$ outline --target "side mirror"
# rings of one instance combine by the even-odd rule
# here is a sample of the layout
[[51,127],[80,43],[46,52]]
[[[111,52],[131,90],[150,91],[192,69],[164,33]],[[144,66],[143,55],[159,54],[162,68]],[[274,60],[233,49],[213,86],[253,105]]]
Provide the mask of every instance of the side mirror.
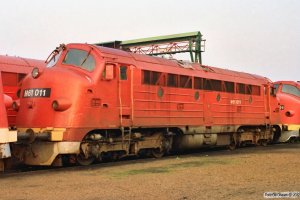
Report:
[[105,80],[112,80],[114,77],[114,65],[112,64],[106,64],[105,68],[103,72],[103,76]]

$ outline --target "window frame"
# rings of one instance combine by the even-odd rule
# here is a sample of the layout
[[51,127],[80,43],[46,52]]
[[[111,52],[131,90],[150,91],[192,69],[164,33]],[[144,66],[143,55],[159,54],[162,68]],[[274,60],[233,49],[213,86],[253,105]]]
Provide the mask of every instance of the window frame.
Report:
[[[168,73],[167,76],[167,87],[179,88],[177,87],[179,87],[179,83],[178,78],[179,80],[178,76],[179,78],[178,74],[176,74]],[[173,81],[172,79],[172,85],[171,82],[168,81],[170,81],[170,77],[174,77]]]
[[179,75],[179,88],[191,89],[193,88],[192,85],[192,77],[191,77],[187,75]]
[[[297,86],[289,84],[282,84],[281,91],[283,93],[294,96],[298,98],[300,98],[300,90]],[[298,94],[291,93],[284,91],[282,90],[284,90],[284,86],[288,86],[291,87],[296,88],[299,93],[299,97]]]
[[[68,48],[61,62],[62,65],[70,66],[74,66],[73,67],[81,69],[88,72],[92,72],[96,69],[97,63],[95,57],[92,53],[92,49],[91,49],[88,51],[83,49],[75,48],[70,48],[69,50]],[[84,65],[77,65],[73,63],[67,63],[66,60],[69,52],[74,51],[72,50],[76,51],[80,51],[88,53],[85,55],[87,56],[83,64],[86,63],[89,58],[90,57],[91,57],[94,63],[94,67],[93,65],[92,69],[87,69],[89,68],[82,66]]]
[[[224,92],[229,93],[233,93],[234,95],[235,92],[235,87],[236,89],[235,84],[235,82],[227,81],[223,81],[224,85]],[[231,90],[231,87],[233,84],[233,88]],[[228,90],[229,88],[230,90]]]
[[[119,80],[123,81],[127,81],[128,79],[128,72],[127,74],[128,70],[128,66],[124,65],[120,65],[119,68]],[[121,76],[124,75],[124,72],[122,72],[122,69],[125,69],[125,77]]]

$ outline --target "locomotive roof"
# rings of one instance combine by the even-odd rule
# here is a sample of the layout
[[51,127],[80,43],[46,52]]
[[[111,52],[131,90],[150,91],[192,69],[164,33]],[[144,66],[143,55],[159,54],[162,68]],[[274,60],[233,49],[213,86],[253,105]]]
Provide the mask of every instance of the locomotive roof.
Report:
[[0,55],[0,71],[10,72],[14,72],[16,73],[21,72],[26,73],[30,72],[33,67],[42,67],[46,64],[44,62],[40,60],[24,58],[20,57],[12,56]]
[[220,80],[228,80],[237,81],[237,79],[244,79],[244,81],[252,82],[254,84],[262,84],[266,83],[271,82],[268,78],[261,76],[253,74],[225,69],[203,65],[197,63],[193,63],[176,60],[172,60],[163,58],[146,55],[138,54],[117,49],[93,45],[89,45],[99,50],[101,55],[104,57],[108,57],[118,59],[119,62],[132,63],[132,58],[135,62],[135,67],[145,70],[156,71],[170,73],[186,75],[193,76],[196,74],[208,78],[216,78],[216,77]]

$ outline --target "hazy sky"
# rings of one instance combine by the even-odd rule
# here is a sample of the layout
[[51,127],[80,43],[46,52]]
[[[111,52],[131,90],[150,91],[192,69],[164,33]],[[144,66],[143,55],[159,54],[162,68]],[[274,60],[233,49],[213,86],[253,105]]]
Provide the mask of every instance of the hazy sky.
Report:
[[131,0],[123,1],[111,0],[107,1],[93,0],[54,0],[50,1],[34,0],[0,0],[0,54],[16,55],[30,58],[45,59],[52,50],[60,43],[81,42],[91,43],[116,40],[124,40],[196,31],[200,31],[206,40],[206,51],[203,55],[203,64],[262,75],[274,80],[300,80],[300,0],[294,0],[167,0]]

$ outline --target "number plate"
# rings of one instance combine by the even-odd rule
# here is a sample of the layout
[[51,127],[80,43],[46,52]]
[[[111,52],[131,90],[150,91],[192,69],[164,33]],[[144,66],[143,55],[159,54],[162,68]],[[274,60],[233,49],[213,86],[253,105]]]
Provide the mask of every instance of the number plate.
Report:
[[42,97],[50,97],[51,92],[51,88],[32,88],[30,89],[25,89],[23,93],[23,98],[27,98]]

